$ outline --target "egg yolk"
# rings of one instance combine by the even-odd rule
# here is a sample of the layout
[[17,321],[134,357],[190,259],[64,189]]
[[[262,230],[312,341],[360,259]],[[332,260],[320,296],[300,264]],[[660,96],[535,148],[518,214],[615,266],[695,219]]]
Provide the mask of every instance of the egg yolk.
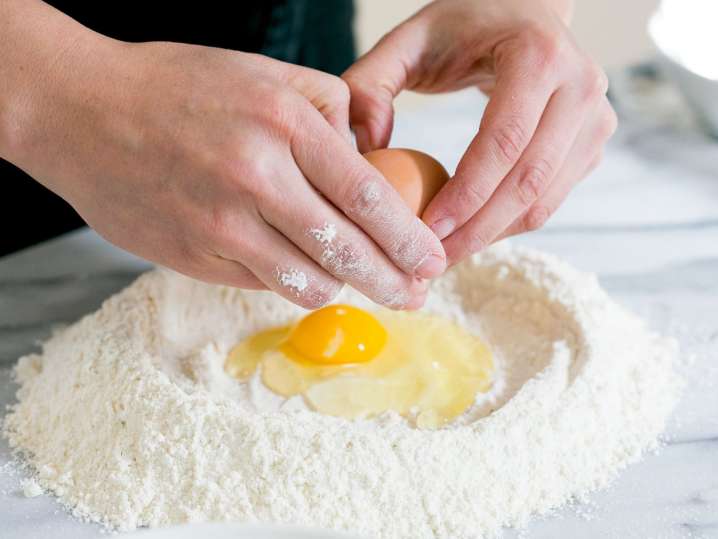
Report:
[[439,317],[412,312],[381,311],[373,315],[358,308],[346,305],[333,305],[314,312],[292,325],[262,331],[241,342],[231,351],[224,367],[228,374],[245,382],[259,369],[262,383],[272,391],[287,398],[301,395],[310,407],[318,412],[351,419],[377,416],[389,410],[413,419],[419,428],[438,428],[448,423],[466,411],[474,402],[478,393],[489,391],[493,369],[493,360],[490,352],[480,339],[454,323]]
[[280,348],[283,352],[294,359],[316,365],[332,365],[352,363],[362,363],[373,359],[385,345],[387,338],[386,330],[375,318],[365,311],[348,305],[331,305],[313,312],[302,319],[291,329],[287,339]]

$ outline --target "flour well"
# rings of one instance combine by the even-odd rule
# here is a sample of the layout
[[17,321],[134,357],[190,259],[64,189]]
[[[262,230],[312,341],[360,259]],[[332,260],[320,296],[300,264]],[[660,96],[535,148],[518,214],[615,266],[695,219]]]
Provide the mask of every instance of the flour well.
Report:
[[[655,446],[680,389],[672,365],[678,351],[675,342],[647,331],[642,322],[608,298],[592,275],[583,274],[548,255],[499,246],[454,268],[432,285],[425,310],[448,318],[475,332],[491,347],[500,369],[495,388],[449,427],[436,431],[417,430],[411,421],[388,413],[374,421],[351,421],[315,414],[298,397],[286,401],[266,390],[257,378],[241,385],[222,371],[227,352],[238,340],[266,327],[287,323],[304,314],[301,309],[268,292],[239,290],[202,284],[166,271],[149,272],[88,316],[46,341],[42,353],[21,358],[16,369],[18,401],[5,422],[5,434],[35,469],[39,487],[53,492],[79,515],[122,529],[211,520],[281,522],[344,530],[370,538],[471,538],[495,536],[503,526],[522,526],[532,515],[543,514],[610,482],[621,469]],[[336,300],[378,310],[355,291],[345,288]]]

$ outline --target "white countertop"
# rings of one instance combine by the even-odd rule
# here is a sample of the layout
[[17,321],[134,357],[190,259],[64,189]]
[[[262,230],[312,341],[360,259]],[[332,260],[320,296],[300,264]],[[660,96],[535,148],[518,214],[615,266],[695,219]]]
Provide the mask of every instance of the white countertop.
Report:
[[[549,517],[531,523],[526,531],[506,531],[506,538],[718,538],[718,143],[709,141],[683,123],[664,116],[651,124],[633,119],[622,127],[608,150],[604,164],[579,187],[545,229],[515,240],[559,255],[581,269],[598,273],[603,286],[623,303],[649,320],[654,328],[678,337],[685,357],[695,357],[684,373],[688,388],[668,427],[666,443],[659,452],[622,472],[611,487]],[[8,369],[20,355],[29,351],[57,325],[70,322],[98,307],[101,301],[133,280],[148,264],[109,245],[91,231],[82,231],[0,260],[0,407],[12,403],[14,391]],[[48,495],[25,499],[20,484],[23,475],[12,463],[4,439],[0,443],[0,538],[25,539],[45,537],[82,539],[106,535],[96,526],[75,521]],[[428,150],[452,169],[481,117],[482,101],[474,94],[466,93],[438,99],[429,109],[399,114],[394,145]]]

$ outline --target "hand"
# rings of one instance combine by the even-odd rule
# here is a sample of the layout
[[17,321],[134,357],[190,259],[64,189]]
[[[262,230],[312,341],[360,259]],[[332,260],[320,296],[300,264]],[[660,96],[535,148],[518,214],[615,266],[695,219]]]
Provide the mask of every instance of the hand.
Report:
[[381,175],[352,147],[348,123],[349,90],[339,78],[255,55],[204,47],[166,43],[126,44],[99,37],[85,47],[81,38],[54,64],[56,84],[46,79],[31,97],[33,104],[15,124],[23,126],[13,158],[33,176],[68,200],[96,231],[119,247],[198,279],[245,288],[267,288],[304,307],[315,308],[333,299],[345,281],[375,301],[393,308],[415,308],[423,303],[427,279],[444,271],[445,257],[440,241],[405,205]]
[[559,206],[575,184],[599,162],[604,144],[616,128],[616,117],[606,98],[607,78],[601,69],[579,50],[561,17],[567,17],[570,4],[561,2],[567,10],[560,14],[547,6],[548,2],[519,0],[437,0],[391,32],[343,75],[352,90],[351,119],[361,152],[386,146],[391,136],[393,117],[392,99],[404,88],[426,93],[445,92],[476,85],[491,96],[478,132],[460,161],[454,177],[428,206],[422,217],[442,240],[451,264],[505,236],[539,228]]

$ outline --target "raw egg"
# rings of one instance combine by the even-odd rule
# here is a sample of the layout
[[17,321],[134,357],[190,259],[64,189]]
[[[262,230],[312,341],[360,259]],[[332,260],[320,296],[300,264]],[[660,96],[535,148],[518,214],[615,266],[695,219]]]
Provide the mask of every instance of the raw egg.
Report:
[[326,365],[352,363],[362,363],[373,359],[384,347],[387,337],[386,331],[376,319],[365,311],[348,305],[332,305],[316,311],[303,318],[290,331],[282,347],[282,352],[298,361],[304,361],[317,365]]
[[449,179],[449,175],[442,165],[434,158],[424,153],[409,149],[382,149],[365,153],[364,157],[388,180],[415,214],[420,217],[431,200]]
[[411,312],[380,311],[373,314],[348,305],[332,305],[313,312],[292,325],[269,329],[251,336],[232,349],[225,364],[225,371],[241,381],[247,381],[258,369],[263,384],[274,393],[288,398],[301,395],[309,407],[320,413],[352,419],[374,417],[390,410],[413,419],[419,428],[438,428],[450,422],[469,408],[478,394],[489,390],[493,371],[493,360],[490,351],[479,338],[452,322],[436,316]]

